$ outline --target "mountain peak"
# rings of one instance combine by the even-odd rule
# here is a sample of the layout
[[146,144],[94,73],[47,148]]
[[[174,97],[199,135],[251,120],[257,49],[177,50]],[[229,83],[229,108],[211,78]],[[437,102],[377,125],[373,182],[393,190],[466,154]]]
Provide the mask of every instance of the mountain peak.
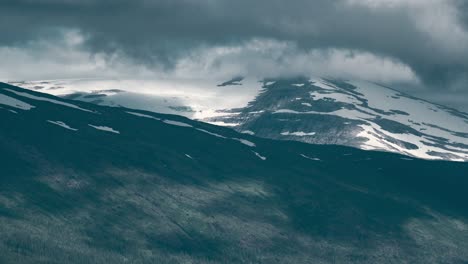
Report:
[[350,81],[327,79],[312,79],[307,81],[285,80],[265,82],[259,95],[235,116],[214,118],[210,120],[239,124],[238,130],[252,130],[258,136],[277,139],[294,140],[317,144],[335,144],[346,145],[368,150],[378,150],[396,152],[411,156],[428,159],[446,159],[456,161],[468,161],[468,114],[422,100],[374,83],[359,81]]

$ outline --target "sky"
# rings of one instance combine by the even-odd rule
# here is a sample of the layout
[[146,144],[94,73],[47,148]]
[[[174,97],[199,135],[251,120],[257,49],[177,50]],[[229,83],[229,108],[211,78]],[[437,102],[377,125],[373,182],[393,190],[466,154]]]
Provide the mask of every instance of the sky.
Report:
[[460,0],[195,0],[0,0],[0,81],[81,78],[117,78],[147,79],[170,78],[176,80],[217,78],[227,80],[236,76],[251,76],[259,79],[301,76],[323,76],[350,79],[362,79],[384,84],[423,98],[468,112],[468,1]]

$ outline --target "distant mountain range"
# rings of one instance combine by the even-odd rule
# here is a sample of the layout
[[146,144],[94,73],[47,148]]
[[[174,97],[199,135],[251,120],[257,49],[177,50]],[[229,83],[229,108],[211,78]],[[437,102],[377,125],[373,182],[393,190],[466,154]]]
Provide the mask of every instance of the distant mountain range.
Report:
[[[20,84],[28,88],[51,93],[63,90],[60,94],[65,98],[111,106],[120,106],[164,113],[181,115],[198,120],[224,126],[230,126],[238,131],[272,139],[292,140],[316,144],[330,144],[350,146],[366,150],[377,150],[395,152],[414,157],[429,159],[439,159],[455,161],[468,161],[468,114],[422,100],[377,84],[360,81],[349,81],[320,78],[299,78],[295,79],[266,80],[259,82],[254,82],[258,87],[250,88],[257,94],[251,98],[249,103],[239,107],[227,108],[221,104],[204,105],[183,93],[179,96],[159,94],[150,95],[132,92],[132,88],[100,90],[91,86],[80,86],[70,89],[67,81],[32,82]],[[246,81],[240,77],[212,86],[218,89],[237,89]]]
[[[125,108],[114,108],[60,98],[0,83],[0,263],[396,263],[468,263],[468,193],[468,163],[413,159],[394,153],[364,151],[344,146],[307,144],[300,142],[264,139],[181,117]],[[272,119],[304,118],[308,114],[284,113],[281,109],[291,111],[289,96],[284,96],[285,104],[279,102],[279,110],[263,108]],[[321,131],[290,127],[288,137],[312,136]],[[308,89],[314,89],[310,83],[300,87],[310,96]],[[303,111],[316,111],[305,105]],[[325,108],[329,99],[320,104]],[[276,87],[272,82],[264,87]],[[297,107],[304,103],[297,99]]]

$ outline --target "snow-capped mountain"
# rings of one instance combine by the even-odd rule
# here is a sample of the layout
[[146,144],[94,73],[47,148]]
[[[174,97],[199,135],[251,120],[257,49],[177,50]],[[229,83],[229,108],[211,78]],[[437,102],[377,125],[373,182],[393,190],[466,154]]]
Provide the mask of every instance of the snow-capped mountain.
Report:
[[264,139],[181,117],[125,108],[116,108],[69,100],[0,83],[0,263],[266,263],[392,263],[396,262],[421,263],[464,263],[468,261],[468,210],[466,206],[468,182],[466,175],[468,163],[411,159],[395,153],[371,152],[343,146],[315,145],[298,142]]
[[265,82],[261,93],[247,107],[235,111],[239,113],[231,117],[212,118],[211,120],[239,124],[236,129],[268,138],[294,140],[317,144],[334,144],[351,146],[367,150],[380,150],[394,152],[425,159],[443,159],[455,161],[468,161],[468,114],[464,113],[425,101],[377,84],[359,81],[342,81],[326,79],[284,80]]
[[206,120],[213,117],[230,115],[227,110],[244,106],[258,94],[261,89],[261,83],[255,80],[243,80],[241,85],[236,85],[236,82],[227,82],[221,87],[222,81],[188,79],[190,80],[119,80],[97,79],[66,79],[64,80],[47,80],[24,82],[9,82],[13,85],[69,99],[77,100],[102,105],[116,107],[125,107],[161,113],[179,115],[198,120]]
[[[240,132],[252,134],[267,138],[302,141],[308,143],[345,145],[367,150],[377,150],[395,152],[414,157],[429,159],[441,159],[455,161],[468,161],[468,114],[422,100],[374,83],[359,81],[348,81],[319,78],[307,78],[255,81],[238,78],[232,81],[203,84],[218,92],[203,100],[198,100],[195,93],[191,94],[183,93],[183,87],[169,89],[172,93],[157,92],[152,95],[140,94],[119,89],[97,90],[86,89],[75,85],[73,90],[63,83],[59,85],[55,82],[33,82],[20,84],[32,89],[39,89],[49,92],[63,91],[59,93],[66,98],[112,106],[122,106],[151,111],[181,115],[198,120],[224,126],[230,126]],[[229,89],[248,94],[234,104],[226,104],[229,100]]]

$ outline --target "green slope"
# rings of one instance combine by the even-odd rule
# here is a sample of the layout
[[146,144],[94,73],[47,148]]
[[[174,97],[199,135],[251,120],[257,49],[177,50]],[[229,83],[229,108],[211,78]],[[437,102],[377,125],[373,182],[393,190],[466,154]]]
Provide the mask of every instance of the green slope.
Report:
[[[180,117],[137,111],[161,120],[128,114],[129,109],[104,107],[60,99],[0,83],[0,94],[35,106],[30,111],[0,104],[0,263],[464,263],[468,261],[468,194],[468,164],[407,159],[403,156],[387,153],[362,151],[338,146],[322,146],[261,139],[237,133],[231,130],[196,122]],[[72,131],[46,121],[63,121],[78,131]],[[112,127],[118,134],[95,129],[88,124]],[[45,98],[71,104],[91,112],[43,100]],[[255,143],[254,147],[243,144],[235,138]],[[17,92],[36,96],[36,100],[26,97]],[[173,121],[189,124],[193,127],[181,126]]]

